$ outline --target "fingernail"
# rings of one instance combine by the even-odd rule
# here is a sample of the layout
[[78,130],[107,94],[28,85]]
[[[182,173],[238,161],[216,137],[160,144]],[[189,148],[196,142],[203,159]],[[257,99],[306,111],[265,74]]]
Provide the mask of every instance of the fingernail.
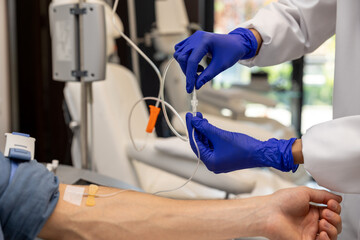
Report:
[[332,203],[330,207],[335,210],[337,208],[337,204],[336,203]]
[[325,214],[326,217],[331,218],[333,215],[334,214],[330,211],[326,211]]
[[324,225],[324,227],[329,229],[330,228],[330,224],[327,222],[325,222]]

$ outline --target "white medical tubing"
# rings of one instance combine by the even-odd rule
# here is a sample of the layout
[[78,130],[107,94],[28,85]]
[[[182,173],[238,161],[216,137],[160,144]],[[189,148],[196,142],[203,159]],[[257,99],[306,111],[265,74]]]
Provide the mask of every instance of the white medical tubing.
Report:
[[[134,110],[137,105],[141,102],[145,100],[158,100],[164,104],[168,107],[170,108],[170,109],[176,116],[177,117],[181,119],[180,115],[178,113],[170,104],[165,101],[161,99],[159,99],[155,97],[145,97],[139,100],[135,103],[130,111],[129,115],[128,124],[129,135],[132,143],[134,147],[137,151],[141,151],[144,147],[140,149],[137,148],[135,144],[135,142],[132,135],[131,126],[131,118]],[[182,124],[186,130],[186,125],[183,120],[182,123]],[[147,134],[148,136],[148,133]]]
[[195,140],[195,129],[193,128],[192,134],[192,138],[196,148],[197,152],[197,157],[198,159],[196,167],[192,175],[180,186],[176,188],[167,190],[164,190],[153,193],[155,195],[157,195],[161,193],[176,191],[176,190],[180,189],[186,185],[186,184],[190,182],[195,175],[198,170],[200,163],[200,152],[197,144]]
[[[115,12],[117,8],[119,0],[116,0],[113,7],[112,14],[113,27],[118,31],[121,36],[122,37],[127,41],[129,45],[137,51],[150,65],[153,68],[161,82],[161,80],[162,78],[159,70],[153,62],[147,57],[145,53],[142,52],[140,48],[137,48],[139,47],[121,31],[116,24],[115,17]],[[159,103],[157,100],[156,107],[158,107]],[[160,98],[160,96],[157,97]]]
[[[145,53],[142,52],[140,48],[125,35],[117,26],[115,20],[115,12],[118,5],[118,0],[116,0],[113,7],[112,13],[112,17],[113,25],[115,28],[119,33],[128,43],[128,44],[136,50],[150,65],[153,68],[157,75],[160,83],[160,88],[158,96],[155,106],[158,107],[161,101],[161,98],[164,99],[163,96],[161,97],[161,89],[165,87],[161,86],[164,85],[164,79],[161,75],[160,71],[159,70],[153,62],[147,57]],[[172,125],[168,117],[164,104],[162,104],[162,108],[164,113],[165,119],[169,127],[174,134],[178,137],[184,141],[188,141],[188,136],[186,137],[181,136],[175,129]],[[170,61],[167,66],[167,68],[168,69],[172,61]],[[167,70],[163,73],[165,78],[167,71]],[[183,122],[182,118],[179,118],[180,121]]]
[[[128,191],[131,191],[129,190],[121,190],[113,193],[107,194],[96,194],[92,196],[94,196],[98,198],[103,198],[112,197],[118,194]],[[84,193],[83,196],[90,196],[90,194],[86,193]]]
[[193,116],[196,116],[198,103],[196,92],[195,87],[192,94],[192,98],[191,103]]
[[[160,84],[159,93],[157,98],[153,97],[145,97],[137,101],[133,106],[129,114],[128,124],[129,134],[130,138],[135,150],[140,151],[144,149],[146,145],[146,140],[144,145],[139,150],[136,146],[132,135],[131,126],[131,118],[133,111],[137,105],[141,102],[145,100],[155,100],[156,102],[155,107],[159,107],[160,102],[161,103],[164,116],[168,126],[175,135],[179,138],[184,141],[189,141],[189,137],[187,131],[185,137],[179,134],[172,125],[168,117],[165,105],[170,108],[170,109],[176,116],[180,121],[186,130],[187,129],[186,125],[176,110],[168,103],[164,99],[164,88],[166,76],[169,68],[171,64],[175,59],[173,58],[168,62],[166,66],[164,71],[164,75],[162,76],[159,70],[156,66],[141,50],[138,46],[134,43],[119,29],[115,23],[115,12],[117,8],[119,0],[115,0],[115,2],[112,11],[112,16],[113,26],[119,33],[129,44],[135,50],[147,61],[157,74]],[[196,147],[198,160],[197,165],[192,175],[187,179],[185,183],[178,187],[174,189],[167,190],[155,192],[154,195],[161,193],[173,191],[177,190],[181,188],[191,181],[194,176],[199,168],[200,160],[200,152],[197,144],[195,140],[195,131],[193,128],[192,135],[193,141]],[[192,109],[193,115],[196,116],[196,110],[197,102],[195,88],[193,92]],[[120,191],[110,196],[112,196],[125,191]],[[148,134],[147,132],[146,139],[147,139]]]
[[[186,135],[186,137],[183,136],[178,133],[172,125],[167,114],[166,108],[165,108],[164,104],[162,104],[162,108],[164,116],[168,126],[175,135],[182,140],[186,142],[187,140],[188,142],[189,138],[187,131],[185,131]],[[159,93],[161,99],[165,100],[164,93],[165,80],[167,75],[168,70],[171,65],[175,60],[174,58],[171,58],[168,62],[166,66],[164,71],[162,80],[160,84],[160,88]],[[186,125],[183,121],[182,118],[179,118],[181,123],[184,125],[186,130]]]
[[[200,152],[197,144],[195,140],[195,130],[193,127],[192,134],[192,138],[196,148],[197,152],[197,159],[198,157],[197,165],[193,173],[189,179],[182,185],[174,189],[161,191],[155,192],[154,195],[156,195],[160,193],[168,192],[177,190],[181,188],[191,181],[192,177],[193,178],[197,171],[199,167],[200,161]],[[198,101],[197,99],[196,92],[195,88],[194,88],[191,101],[192,109],[193,116],[196,116],[197,110]],[[169,66],[171,63],[170,61],[170,63]],[[163,92],[162,93],[163,95]]]

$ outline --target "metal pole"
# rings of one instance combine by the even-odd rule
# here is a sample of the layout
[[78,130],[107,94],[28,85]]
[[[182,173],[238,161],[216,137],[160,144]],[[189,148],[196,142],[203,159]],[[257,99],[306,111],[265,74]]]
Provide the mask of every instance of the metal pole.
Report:
[[8,32],[9,36],[8,38],[9,46],[10,76],[10,80],[11,116],[11,129],[16,131],[20,131],[19,122],[19,110],[18,91],[17,93],[18,85],[18,76],[17,71],[18,73],[17,56],[18,50],[16,45],[17,41],[16,26],[17,26],[16,17],[16,1],[10,0],[7,1],[8,19]]
[[[136,45],[138,41],[137,36],[137,28],[136,17],[135,0],[127,0],[128,7],[130,35],[130,38]],[[140,76],[139,61],[139,57],[135,49],[131,47],[131,54],[133,71],[138,81],[139,86],[141,86]]]
[[92,160],[94,155],[94,141],[94,127],[93,122],[94,124],[93,118],[94,120],[93,113],[93,93],[92,82],[89,82],[91,83],[86,86],[88,86],[87,91],[88,89],[88,117],[89,115],[88,124],[88,140],[89,138],[88,145],[88,160],[89,164],[88,165],[88,169],[95,171],[95,165]]
[[[83,169],[90,169],[91,166],[88,155],[89,151],[88,146],[88,108],[88,89],[92,84],[86,82],[83,76],[80,77],[81,91],[81,123],[80,128],[81,150],[81,160]],[[79,13],[79,46],[80,72],[82,72],[84,68],[83,67],[84,60],[83,57],[84,56],[83,51],[84,51],[83,46],[83,15]],[[79,8],[82,9],[85,0],[79,0]]]
[[301,57],[301,58],[292,61],[293,66],[292,79],[292,92],[295,93],[292,97],[291,100],[292,123],[292,124],[295,128],[297,132],[299,137],[301,137],[301,129],[302,121],[301,123],[302,115],[302,108],[304,99],[303,80],[304,58],[305,57]]
[[88,96],[87,92],[88,83],[84,83],[83,78],[81,80],[81,123],[80,127],[81,145],[81,156],[82,168],[85,169],[89,169],[88,152],[88,133],[87,129],[88,129],[87,108],[87,96]]

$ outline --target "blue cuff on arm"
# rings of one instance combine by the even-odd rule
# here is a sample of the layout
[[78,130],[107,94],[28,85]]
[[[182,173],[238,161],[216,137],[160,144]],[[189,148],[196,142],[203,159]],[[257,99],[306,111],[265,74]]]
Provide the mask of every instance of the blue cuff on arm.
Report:
[[11,161],[10,166],[11,164],[10,172],[9,183],[10,184],[15,173],[19,165],[19,162],[15,161]]
[[[58,179],[41,164],[34,160],[20,164],[14,174],[11,182],[9,183],[11,164],[9,159],[4,157],[0,152],[0,220],[4,238],[12,240],[15,239],[34,239],[38,234],[49,217],[55,208],[59,197],[59,193],[58,188],[59,184]],[[1,240],[1,231],[0,233],[0,240]]]

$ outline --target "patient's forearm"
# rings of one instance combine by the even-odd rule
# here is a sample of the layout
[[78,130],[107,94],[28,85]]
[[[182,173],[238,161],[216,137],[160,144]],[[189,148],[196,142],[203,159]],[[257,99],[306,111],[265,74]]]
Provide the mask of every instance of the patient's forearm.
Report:
[[[119,239],[227,239],[237,237],[262,235],[259,228],[264,226],[264,222],[267,218],[262,208],[264,202],[259,198],[236,200],[173,200],[142,193],[127,191],[108,198],[96,198],[96,204],[93,208],[85,206],[86,197],[80,206],[73,205],[63,200],[65,185],[60,185],[60,191],[61,195],[58,205],[40,233],[40,237],[47,239],[111,239],[115,237]],[[103,194],[119,190],[99,187]]]

